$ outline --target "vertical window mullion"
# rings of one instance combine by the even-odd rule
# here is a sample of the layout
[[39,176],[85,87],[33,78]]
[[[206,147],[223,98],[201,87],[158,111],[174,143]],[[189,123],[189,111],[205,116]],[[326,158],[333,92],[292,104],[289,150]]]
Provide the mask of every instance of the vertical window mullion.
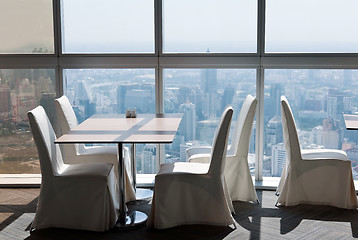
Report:
[[261,66],[257,68],[256,81],[256,97],[258,100],[258,104],[256,112],[256,129],[255,150],[255,180],[258,181],[262,181],[263,169],[263,154],[264,122],[264,70]]
[[263,160],[264,128],[264,70],[262,66],[262,58],[265,53],[265,6],[266,0],[258,0],[258,10],[257,43],[257,51],[260,57],[260,63],[257,69],[256,90],[257,94],[255,95],[258,100],[258,105],[256,115],[256,123],[255,156],[255,179],[258,181],[262,181],[263,171]]

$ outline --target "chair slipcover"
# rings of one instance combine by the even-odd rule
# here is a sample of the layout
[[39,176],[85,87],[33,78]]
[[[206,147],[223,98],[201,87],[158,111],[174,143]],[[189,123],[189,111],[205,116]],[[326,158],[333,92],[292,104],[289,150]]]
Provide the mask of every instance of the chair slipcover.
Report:
[[116,192],[116,181],[113,169],[113,165],[109,163],[98,163],[78,164],[68,165],[63,162],[62,155],[59,146],[54,143],[56,137],[52,127],[44,110],[40,105],[28,113],[32,132],[39,156],[42,177],[41,190],[38,200],[37,211],[32,226],[35,229],[41,229],[50,227],[54,227],[98,231],[106,231],[114,226],[118,217],[118,195]]
[[181,162],[162,164],[155,180],[154,192],[150,214],[147,225],[158,229],[162,229],[185,224],[203,224],[227,226],[235,223],[230,213],[234,211],[227,189],[223,172],[225,164],[225,160],[229,128],[233,111],[231,107],[227,107],[224,112],[215,134],[211,163],[201,163]]
[[[117,146],[110,145],[104,146],[86,146],[83,144],[62,144],[61,147],[65,163],[69,164],[78,163],[102,162],[113,163],[115,175],[118,180],[118,163]],[[55,99],[55,106],[59,124],[60,124],[61,134],[65,134],[71,130],[74,127],[78,125],[78,121],[73,109],[67,97],[64,94],[62,97]],[[124,148],[123,152],[125,159],[125,164],[126,168],[125,172],[126,194],[126,202],[132,201],[136,200],[134,188],[133,189],[131,178],[132,180],[131,171],[131,160],[129,154],[128,148]]]
[[[252,179],[248,164],[248,153],[252,127],[254,119],[257,104],[257,100],[252,96],[248,95],[245,100],[238,116],[234,131],[233,130],[231,145],[228,147],[226,159],[226,164],[224,172],[228,188],[232,201],[238,200],[241,201],[258,201],[258,199]],[[187,149],[188,162],[210,162],[210,155],[211,147],[195,147]]]
[[[308,152],[306,157],[315,157],[311,159],[307,158],[303,159],[301,153],[296,127],[291,109],[286,98],[282,95],[281,100],[282,119],[284,143],[286,151],[286,165],[281,177],[281,185],[279,191],[279,196],[277,202],[282,205],[289,206],[295,205],[303,203],[308,204],[329,205],[341,208],[352,209],[357,208],[357,200],[352,173],[351,162],[347,159],[341,159],[341,153],[332,151],[332,156],[330,159],[328,156],[329,151],[319,151],[315,154]],[[317,158],[321,154],[324,158]],[[337,159],[332,157],[338,157]]]

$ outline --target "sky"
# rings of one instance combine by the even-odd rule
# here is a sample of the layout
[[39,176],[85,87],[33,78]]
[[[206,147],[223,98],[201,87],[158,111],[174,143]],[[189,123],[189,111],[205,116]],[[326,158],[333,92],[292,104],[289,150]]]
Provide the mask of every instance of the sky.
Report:
[[[235,52],[256,52],[257,0],[163,0],[163,40],[164,52]],[[266,0],[266,52],[358,52],[358,13],[358,0]],[[154,0],[62,0],[62,8],[64,52],[154,52]],[[52,0],[0,0],[0,35],[0,52],[5,53],[27,48],[31,50],[36,47],[41,47],[53,50]]]

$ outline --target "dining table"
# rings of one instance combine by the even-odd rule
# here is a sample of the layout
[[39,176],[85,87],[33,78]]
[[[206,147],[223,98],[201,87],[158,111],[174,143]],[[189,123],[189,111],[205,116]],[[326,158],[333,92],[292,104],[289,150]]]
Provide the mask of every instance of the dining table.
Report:
[[[121,228],[132,227],[146,222],[148,216],[144,213],[139,211],[134,211],[127,215],[125,199],[125,164],[123,152],[123,144],[159,144],[172,143],[179,127],[183,114],[179,113],[171,113],[169,114],[137,114],[135,118],[129,118],[122,114],[95,114],[83,122],[55,140],[55,144],[73,144],[77,143],[90,144],[117,144],[118,158],[119,163],[118,166],[119,201],[119,216],[116,227]],[[135,154],[132,150],[132,156]]]
[[358,115],[356,114],[343,114],[344,119],[347,131],[348,130],[358,130]]

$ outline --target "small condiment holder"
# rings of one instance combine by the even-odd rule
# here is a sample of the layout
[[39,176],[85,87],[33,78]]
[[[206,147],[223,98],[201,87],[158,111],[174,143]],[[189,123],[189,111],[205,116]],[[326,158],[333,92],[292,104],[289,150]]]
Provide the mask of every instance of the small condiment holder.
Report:
[[126,118],[136,118],[136,109],[134,108],[132,108],[128,110],[127,109],[125,114]]

